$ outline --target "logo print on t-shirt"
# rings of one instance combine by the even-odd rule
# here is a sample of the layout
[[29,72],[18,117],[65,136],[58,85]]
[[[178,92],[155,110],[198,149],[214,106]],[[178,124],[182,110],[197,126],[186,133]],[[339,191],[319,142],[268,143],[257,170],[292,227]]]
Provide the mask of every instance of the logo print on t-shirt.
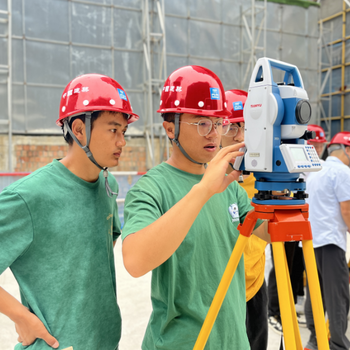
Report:
[[232,217],[232,222],[240,221],[239,220],[239,211],[238,206],[235,202],[234,204],[231,204],[228,209],[229,212]]

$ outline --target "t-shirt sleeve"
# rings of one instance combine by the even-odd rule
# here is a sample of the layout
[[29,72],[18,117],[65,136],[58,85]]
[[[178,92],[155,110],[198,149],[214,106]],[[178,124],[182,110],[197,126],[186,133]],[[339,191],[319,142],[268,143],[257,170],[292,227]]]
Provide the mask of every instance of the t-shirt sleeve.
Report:
[[[237,185],[238,190],[237,191],[237,196],[239,205],[240,221],[242,225],[249,211],[250,211],[255,208],[251,205],[251,201],[248,196],[247,193],[241,186]],[[254,229],[258,228],[264,221],[260,219],[258,219],[255,225]]]
[[346,168],[346,171],[339,171],[336,176],[334,180],[335,182],[334,187],[334,191],[337,198],[338,202],[342,202],[350,200],[350,185],[349,187],[350,181],[350,170]]
[[13,262],[27,250],[33,240],[33,228],[32,219],[27,204],[20,195],[9,190],[4,190],[0,195],[0,274],[7,268],[12,265]]
[[136,232],[146,227],[154,222],[163,215],[163,214],[160,208],[159,201],[156,190],[151,193],[137,189],[132,188],[128,193],[126,197],[124,209],[124,226],[122,232],[122,239],[124,240],[128,235]]

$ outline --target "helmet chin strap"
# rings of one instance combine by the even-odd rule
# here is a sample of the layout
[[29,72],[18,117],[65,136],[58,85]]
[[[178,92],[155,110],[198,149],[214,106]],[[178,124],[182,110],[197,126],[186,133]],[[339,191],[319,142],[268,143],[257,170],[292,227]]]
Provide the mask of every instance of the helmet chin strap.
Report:
[[336,150],[342,149],[345,155],[348,159],[349,160],[349,164],[348,166],[350,169],[350,158],[348,154],[346,152],[345,146],[342,144],[338,145],[333,145],[329,146],[328,151],[329,149],[329,152],[330,156],[332,152]]
[[69,126],[67,118],[63,120],[65,132],[65,134],[68,132],[76,143],[83,149],[90,161],[96,165],[99,169],[103,170],[103,174],[105,178],[105,185],[106,191],[108,196],[111,197],[114,195],[118,196],[118,193],[112,191],[112,190],[109,185],[108,180],[108,167],[102,167],[97,163],[92,154],[92,153],[89,148],[89,145],[91,137],[91,112],[86,112],[85,115],[85,128],[87,141],[85,146],[82,146],[82,145],[76,137]]
[[180,143],[178,139],[180,126],[179,119],[180,121],[180,113],[175,113],[175,136],[171,141],[175,142],[175,143],[178,147],[182,153],[187,159],[196,164],[200,165],[204,165],[205,169],[207,165],[207,163],[202,163],[198,162],[191,158],[183,148]]

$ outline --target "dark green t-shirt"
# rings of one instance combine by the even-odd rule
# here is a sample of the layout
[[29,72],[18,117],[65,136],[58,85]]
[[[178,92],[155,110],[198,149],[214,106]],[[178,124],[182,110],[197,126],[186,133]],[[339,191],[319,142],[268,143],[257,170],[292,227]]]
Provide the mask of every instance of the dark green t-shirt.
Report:
[[[52,335],[58,339],[61,349],[72,347],[75,350],[101,349],[112,350],[117,349],[121,333],[121,319],[116,297],[116,287],[113,251],[113,242],[121,233],[115,197],[109,198],[106,193],[103,174],[95,183],[86,182],[73,174],[61,163],[55,161],[7,187],[0,195],[0,274],[8,267],[10,267],[20,287],[22,303],[38,316]],[[15,349],[45,350],[51,349],[43,340],[37,339],[33,345],[27,347],[17,344]],[[114,177],[109,175],[109,184],[114,192],[118,192],[118,186]]]
[[[213,195],[201,210],[184,240],[174,254],[165,262],[153,271],[152,276],[151,296],[153,309],[141,349],[148,350],[161,349],[192,350],[239,234],[237,228],[238,224],[243,222],[246,215],[252,208],[246,193],[235,181],[222,193]],[[184,172],[165,163],[163,163],[145,174],[128,193],[126,197],[124,216],[125,224],[122,234],[123,239],[129,235],[140,230],[154,222],[180,200],[202,179],[202,175],[196,175]],[[250,348],[247,337],[245,324],[246,312],[244,267],[243,257],[240,261],[227,294],[210,335],[205,349],[216,350],[246,350]],[[261,220],[256,226],[261,225]]]

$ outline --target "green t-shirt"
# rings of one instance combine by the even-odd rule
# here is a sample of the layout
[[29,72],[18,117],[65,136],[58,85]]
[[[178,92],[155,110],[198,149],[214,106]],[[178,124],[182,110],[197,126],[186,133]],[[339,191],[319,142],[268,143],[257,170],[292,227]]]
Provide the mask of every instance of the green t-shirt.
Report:
[[[243,222],[246,215],[252,208],[246,193],[235,181],[222,193],[213,195],[201,210],[184,240],[174,254],[165,262],[153,271],[152,276],[151,296],[153,309],[141,349],[148,350],[161,349],[188,350],[193,348],[203,322],[205,318],[239,234],[237,228],[238,224]],[[184,172],[165,163],[163,163],[151,170],[138,181],[127,194],[124,210],[125,225],[122,234],[123,239],[129,235],[140,230],[154,222],[180,200],[202,179],[202,175],[196,175]],[[250,348],[247,337],[245,324],[246,312],[244,267],[243,258],[241,258],[229,289],[210,335],[205,349],[218,350],[245,350]]]
[[[73,350],[117,349],[121,334],[121,319],[116,297],[116,287],[113,251],[113,240],[117,238],[121,232],[115,197],[109,198],[106,193],[104,177],[101,172],[98,180],[94,184],[84,181],[69,171],[61,162],[55,161],[7,187],[0,195],[0,274],[8,267],[10,267],[20,287],[22,303],[38,316],[52,335],[58,339],[61,350],[72,346]],[[37,339],[32,345],[27,347],[17,344],[15,349],[46,350],[51,348],[42,339]],[[118,192],[118,186],[114,177],[109,175],[109,184],[114,192]]]

